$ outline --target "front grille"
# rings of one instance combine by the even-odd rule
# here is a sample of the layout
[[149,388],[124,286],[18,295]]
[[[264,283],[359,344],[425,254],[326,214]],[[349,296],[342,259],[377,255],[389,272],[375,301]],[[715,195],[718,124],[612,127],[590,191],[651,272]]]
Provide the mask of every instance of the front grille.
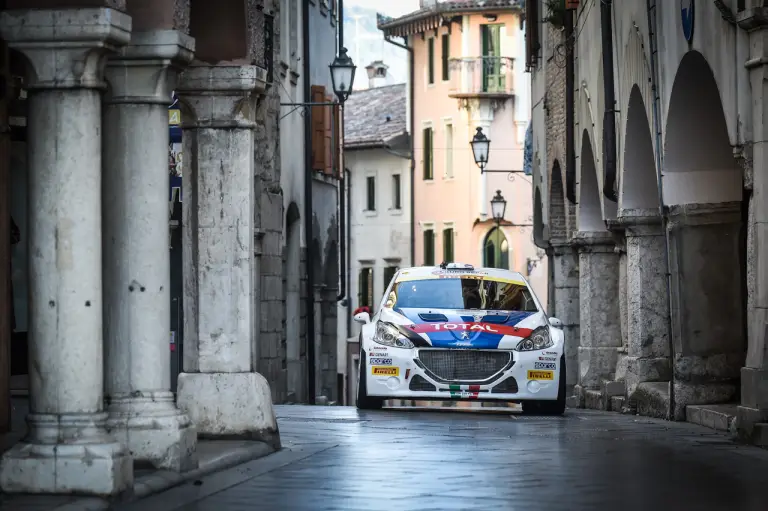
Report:
[[508,393],[512,394],[517,393],[519,389],[517,381],[513,376],[502,381],[495,386],[491,389],[491,393]]
[[418,359],[426,369],[439,379],[451,382],[475,382],[488,380],[507,366],[511,358],[511,353],[506,351],[471,350],[449,349],[423,349],[418,352]]
[[431,392],[436,390],[435,386],[419,375],[414,375],[409,385],[409,390],[414,391],[426,391]]

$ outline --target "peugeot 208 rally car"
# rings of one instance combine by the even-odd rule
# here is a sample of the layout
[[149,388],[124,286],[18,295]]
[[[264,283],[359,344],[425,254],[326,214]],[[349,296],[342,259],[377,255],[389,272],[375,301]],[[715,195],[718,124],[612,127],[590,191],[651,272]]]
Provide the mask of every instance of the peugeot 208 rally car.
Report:
[[521,402],[525,413],[562,414],[565,408],[565,366],[562,324],[558,319],[547,317],[534,293],[522,275],[508,270],[488,268],[475,269],[471,265],[452,263],[434,267],[401,268],[393,277],[373,318],[366,312],[357,313],[354,320],[362,324],[360,336],[360,363],[357,386],[357,408],[378,410],[386,399],[465,400],[492,400]]

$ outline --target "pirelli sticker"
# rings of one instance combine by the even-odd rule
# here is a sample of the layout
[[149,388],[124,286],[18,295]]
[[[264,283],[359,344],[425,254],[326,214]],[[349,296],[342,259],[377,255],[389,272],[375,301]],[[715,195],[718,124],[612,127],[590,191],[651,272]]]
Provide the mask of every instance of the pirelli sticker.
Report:
[[371,374],[375,376],[399,376],[399,367],[387,366],[372,366],[371,370]]
[[527,370],[527,376],[528,380],[554,380],[554,371],[538,370]]

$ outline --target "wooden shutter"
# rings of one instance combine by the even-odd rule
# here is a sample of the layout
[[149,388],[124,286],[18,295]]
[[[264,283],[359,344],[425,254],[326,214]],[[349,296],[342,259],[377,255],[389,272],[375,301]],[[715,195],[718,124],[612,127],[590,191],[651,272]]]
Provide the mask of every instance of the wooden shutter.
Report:
[[[312,170],[319,171],[324,171],[326,167],[325,148],[325,117],[327,108],[324,106],[313,106],[310,108],[311,116],[312,146]],[[313,85],[311,88],[311,102],[316,103],[321,103],[325,102],[325,87]]]
[[433,168],[432,161],[433,157],[432,142],[432,128],[428,127],[423,129],[423,145],[424,149],[423,162],[423,179],[428,180],[433,179]]
[[343,126],[341,117],[342,113],[341,109],[339,105],[335,105],[332,109],[335,134],[333,142],[334,164],[333,164],[337,177],[341,176],[343,171],[343,167],[341,147],[342,133]]
[[[334,157],[334,149],[335,127],[332,125],[335,117],[334,112],[335,107],[328,106],[323,108],[324,112],[324,150],[325,158],[323,170],[326,175],[332,175],[335,164]],[[334,102],[332,96],[325,96],[325,102],[328,103]]]

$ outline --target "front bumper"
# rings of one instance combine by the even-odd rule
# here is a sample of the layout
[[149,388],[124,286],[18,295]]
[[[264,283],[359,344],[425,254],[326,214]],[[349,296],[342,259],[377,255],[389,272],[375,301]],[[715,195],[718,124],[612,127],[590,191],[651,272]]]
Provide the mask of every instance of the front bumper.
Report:
[[558,396],[559,381],[562,352],[554,347],[539,351],[521,352],[510,350],[494,350],[427,348],[405,349],[371,345],[361,353],[365,358],[365,373],[367,394],[374,397],[411,399],[416,398],[430,399],[523,401],[528,400],[556,400]]

